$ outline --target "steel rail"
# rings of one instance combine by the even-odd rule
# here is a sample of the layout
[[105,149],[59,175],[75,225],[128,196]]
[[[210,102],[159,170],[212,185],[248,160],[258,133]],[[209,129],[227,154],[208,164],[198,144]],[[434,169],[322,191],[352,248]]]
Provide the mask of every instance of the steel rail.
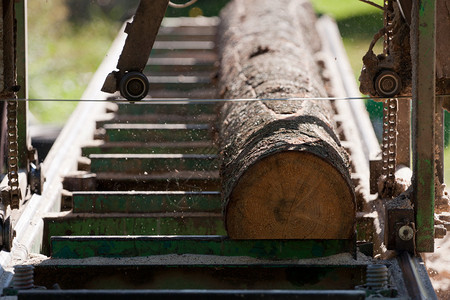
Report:
[[415,257],[411,256],[408,252],[403,252],[398,255],[398,262],[402,270],[403,274],[403,278],[411,300],[430,300],[437,299],[437,295],[435,293],[423,262],[420,257]]

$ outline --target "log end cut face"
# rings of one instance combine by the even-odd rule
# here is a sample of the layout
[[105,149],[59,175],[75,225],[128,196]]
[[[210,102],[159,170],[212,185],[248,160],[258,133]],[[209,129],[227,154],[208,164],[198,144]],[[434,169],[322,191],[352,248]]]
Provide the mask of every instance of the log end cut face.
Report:
[[318,156],[308,152],[288,151],[279,153],[263,158],[246,170],[233,191],[228,202],[226,213],[226,220],[228,235],[234,239],[349,239],[353,237],[355,228],[355,202],[354,193],[348,181],[333,165]]

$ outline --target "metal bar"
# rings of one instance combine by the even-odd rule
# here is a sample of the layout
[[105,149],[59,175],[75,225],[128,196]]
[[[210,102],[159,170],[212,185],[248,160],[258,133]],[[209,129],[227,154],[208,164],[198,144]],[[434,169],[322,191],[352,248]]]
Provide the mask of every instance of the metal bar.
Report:
[[435,38],[436,30],[435,16],[436,12],[436,0],[413,1],[413,9],[411,31],[412,48],[411,53],[413,69],[412,87],[413,91],[413,199],[415,210],[417,232],[416,237],[416,248],[418,252],[434,252],[434,208],[435,186],[434,182],[435,170],[434,162],[435,150],[435,74],[436,42]]
[[96,154],[90,156],[91,162],[91,172],[95,173],[108,172],[118,172],[130,174],[142,174],[146,175],[152,173],[173,171],[174,172],[181,171],[213,171],[218,170],[220,164],[217,155],[199,154]]
[[245,290],[234,290],[230,291],[220,290],[157,290],[132,290],[128,291],[120,290],[112,290],[108,291],[100,290],[86,290],[42,291],[33,290],[31,291],[20,291],[18,295],[18,300],[57,300],[61,299],[72,300],[90,300],[109,299],[107,300],[150,299],[158,300],[160,299],[169,300],[173,299],[194,300],[203,300],[218,299],[216,300],[241,299],[255,300],[263,299],[290,300],[301,299],[320,300],[324,299],[347,300],[359,300],[365,299],[365,292],[349,290],[343,291],[332,290],[324,291],[293,291],[255,290],[251,291]]
[[435,115],[435,145],[436,143],[435,149],[436,153],[435,154],[435,163],[436,171],[435,193],[439,198],[438,192],[440,189],[441,184],[445,184],[444,177],[444,152],[445,144],[444,138],[445,134],[444,117],[444,111],[442,107],[443,102],[444,98],[436,98]]
[[437,296],[432,286],[426,270],[422,260],[418,257],[412,257],[408,252],[404,252],[399,255],[398,260],[403,273],[403,278],[405,281],[405,285],[408,289],[408,293],[412,300],[431,300],[435,299],[437,300]]
[[186,124],[213,123],[216,119],[216,115],[211,114],[207,114],[191,115],[187,116],[171,114],[166,115],[162,114],[148,114],[146,115],[116,115],[107,117],[102,120],[97,120],[97,128],[100,128],[107,124],[116,123],[137,124],[142,123],[155,124]]
[[221,213],[222,207],[220,192],[180,192],[182,191],[166,192],[155,191],[153,192],[73,192],[73,213],[152,213],[177,211],[184,212],[214,212]]
[[[15,18],[17,23],[16,44],[16,59],[17,81],[17,85],[21,87],[17,94],[19,99],[28,99],[27,65],[27,0],[15,1]],[[28,101],[20,101],[18,104],[18,120],[17,125],[19,142],[18,140],[19,158],[19,168],[29,171],[29,159],[28,154],[31,147],[31,138],[28,133]]]
[[[122,74],[126,71],[142,71],[146,64],[154,43],[161,23],[168,5],[169,0],[155,0],[151,1],[147,0],[141,0],[140,4],[137,10],[132,23],[126,27],[126,31],[128,36],[124,46],[123,51],[118,62],[117,67]],[[136,49],[137,46],[139,50]]]
[[180,255],[187,254],[254,257],[260,259],[270,259],[285,260],[324,257],[342,253],[353,253],[355,249],[354,240],[232,240],[224,236],[167,236],[110,236],[106,237],[96,236],[60,236],[51,238],[52,258],[77,259],[91,257],[131,257],[175,254]]
[[132,142],[136,141],[145,142],[184,142],[195,141],[210,140],[210,126],[207,124],[109,124],[104,127],[106,131],[106,140],[109,142],[121,142],[128,141]]
[[76,235],[172,235],[226,235],[222,214],[218,213],[181,213],[149,214],[98,214],[87,216],[83,214],[68,214],[63,213],[52,216],[44,217],[44,242],[42,252],[48,255],[49,250],[50,237],[55,236]]
[[398,131],[397,140],[397,148],[396,165],[398,166],[403,165],[411,168],[411,100],[398,100],[397,126],[397,133]]
[[193,172],[183,171],[181,172],[164,172],[159,174],[139,175],[141,176],[117,173],[98,173],[96,179],[97,190],[114,191],[127,191],[131,190],[140,191],[160,191],[164,190],[173,191],[216,191],[221,189],[221,179],[218,172],[207,172],[199,171]]
[[131,115],[154,114],[166,114],[187,115],[191,116],[195,115],[204,114],[216,114],[216,103],[212,101],[198,104],[190,104],[185,101],[179,101],[172,104],[168,103],[146,103],[124,104],[122,103],[118,104],[118,115]]
[[127,142],[111,143],[93,143],[83,147],[82,150],[82,155],[87,157],[93,154],[127,154],[131,153],[136,154],[213,154],[218,152],[217,146],[212,144],[210,141],[201,141],[195,142],[186,142],[176,143],[172,142],[160,143],[142,143],[138,142],[132,143]]

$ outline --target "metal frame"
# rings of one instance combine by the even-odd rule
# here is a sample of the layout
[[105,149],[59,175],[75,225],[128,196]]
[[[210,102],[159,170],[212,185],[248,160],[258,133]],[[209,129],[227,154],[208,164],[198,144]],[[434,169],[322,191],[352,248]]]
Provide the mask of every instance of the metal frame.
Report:
[[411,53],[413,69],[412,79],[413,97],[412,105],[413,111],[412,125],[413,177],[413,201],[415,210],[416,226],[416,251],[421,252],[434,252],[434,210],[435,188],[435,105],[435,87],[436,35],[436,0],[419,0],[413,2],[411,29]]
[[[17,94],[18,99],[28,99],[28,93],[27,62],[27,0],[19,0],[15,2],[15,18],[17,23],[16,44],[16,53],[17,85],[21,87]],[[19,149],[19,168],[29,171],[29,158],[28,154],[31,147],[31,138],[28,134],[27,128],[28,128],[28,101],[19,101],[18,106],[18,135],[19,139],[18,143]]]
[[[170,0],[141,0],[132,23],[127,23],[125,31],[128,35],[121,55],[118,61],[117,67],[118,71],[113,71],[108,75],[101,90],[108,93],[114,93],[119,90],[125,97],[130,98],[122,91],[127,91],[129,82],[137,80],[143,84],[148,85],[148,81],[142,72],[146,65],[154,44],[158,32]],[[144,97],[139,97],[133,100],[139,100]],[[145,39],[141,37],[145,34]]]

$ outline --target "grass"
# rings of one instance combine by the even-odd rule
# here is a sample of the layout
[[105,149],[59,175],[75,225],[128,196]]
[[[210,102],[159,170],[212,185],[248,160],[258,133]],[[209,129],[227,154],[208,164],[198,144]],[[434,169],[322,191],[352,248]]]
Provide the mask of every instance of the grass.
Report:
[[[28,54],[29,64],[29,99],[79,99],[92,76],[102,60],[117,32],[120,24],[107,19],[105,15],[100,15],[92,21],[75,26],[68,22],[69,13],[64,1],[33,0],[28,2],[29,50]],[[40,122],[47,123],[63,124],[70,115],[77,103],[64,101],[40,101],[30,103],[30,109],[32,113]]]

